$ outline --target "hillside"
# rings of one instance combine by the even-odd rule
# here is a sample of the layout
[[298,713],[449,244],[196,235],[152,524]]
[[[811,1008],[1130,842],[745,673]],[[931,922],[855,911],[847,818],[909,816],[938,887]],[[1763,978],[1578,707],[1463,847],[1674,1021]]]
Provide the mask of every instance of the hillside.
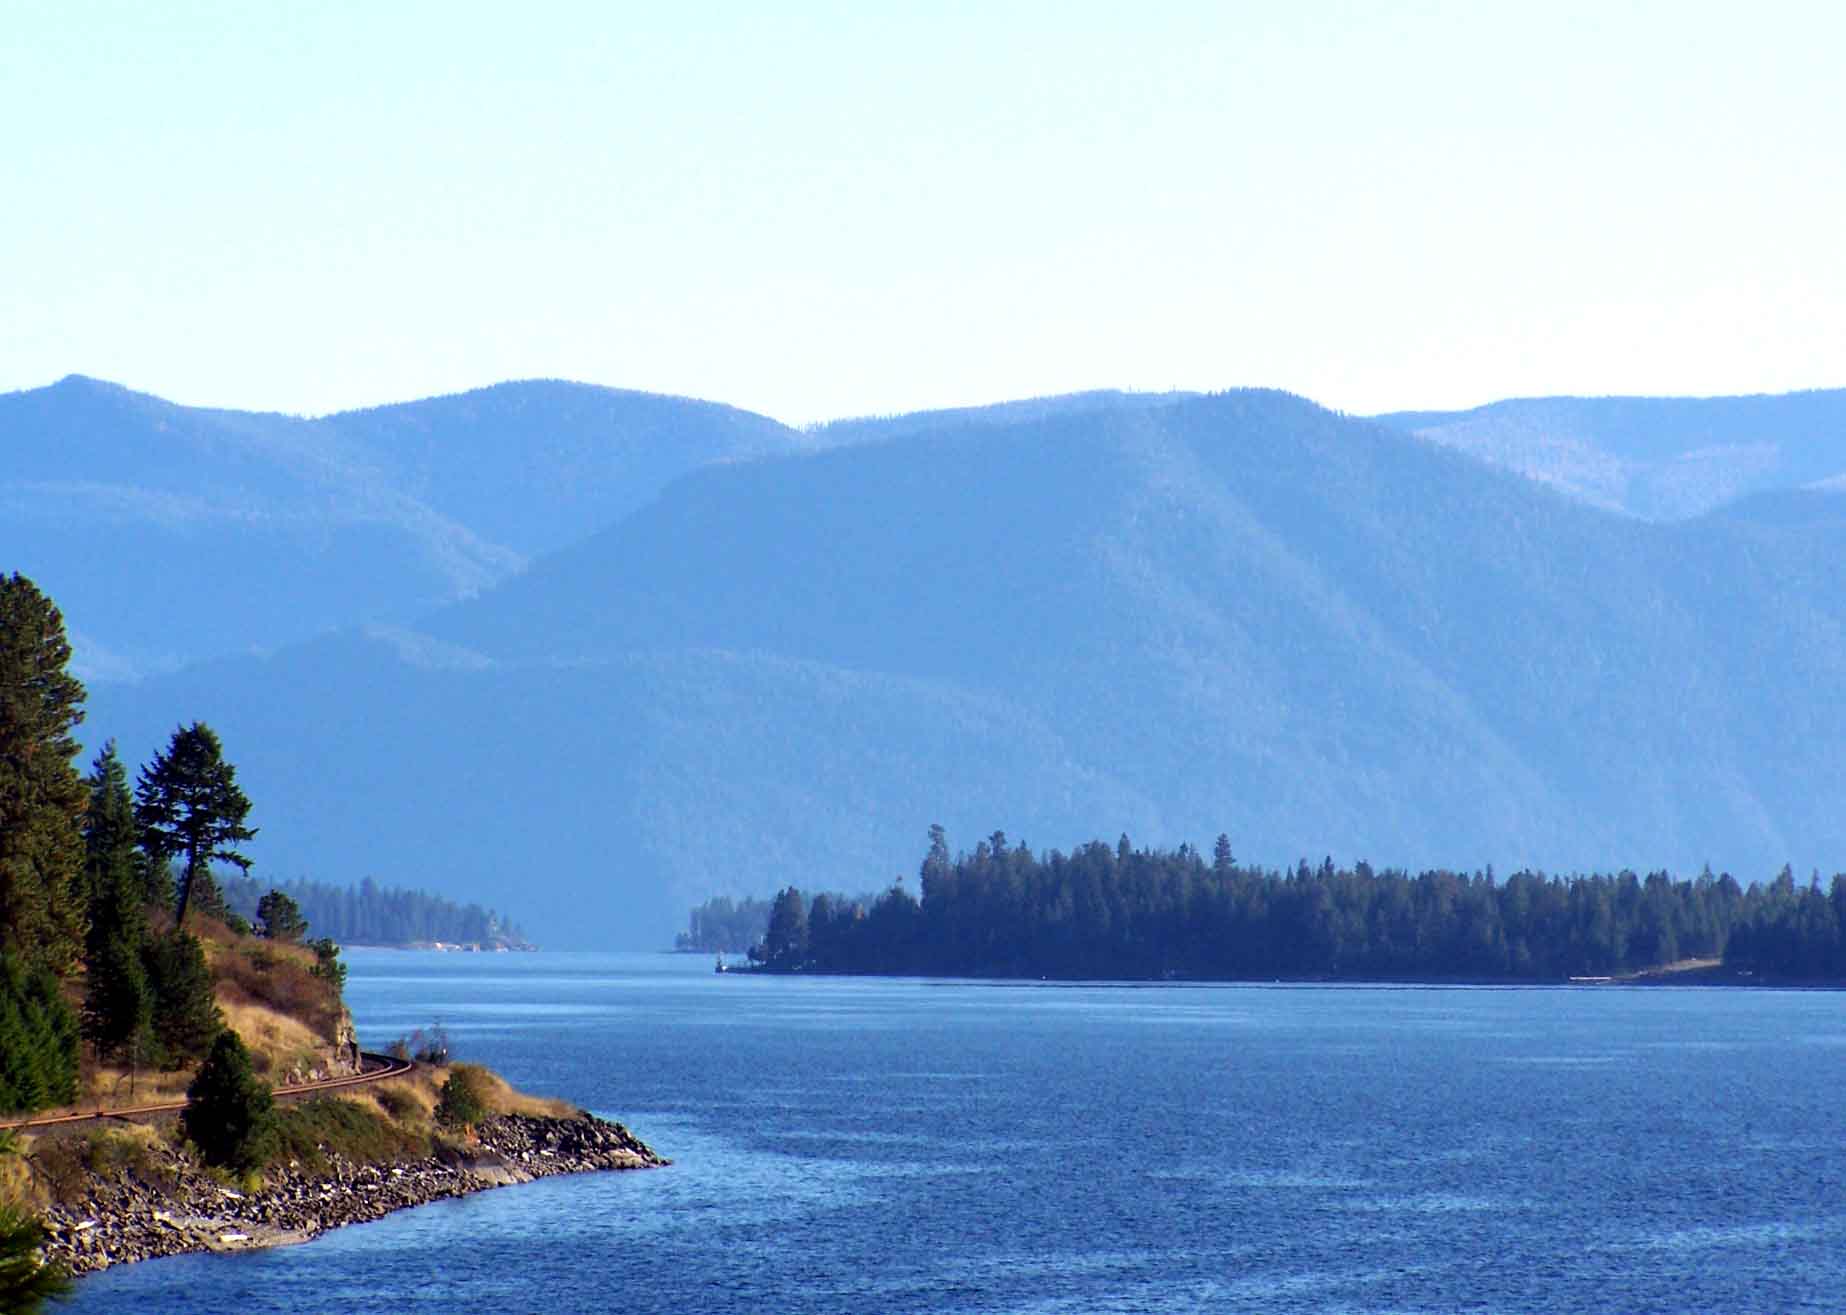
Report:
[[119,734],[131,759],[167,730],[172,708],[207,709],[254,796],[270,801],[257,858],[282,876],[372,871],[493,904],[517,883],[521,916],[545,944],[666,945],[685,908],[715,891],[767,894],[792,870],[855,891],[913,868],[923,827],[940,820],[958,843],[1003,822],[1039,847],[1124,829],[1142,844],[1198,843],[1228,829],[1242,857],[1276,864],[1325,853],[1412,865],[1727,868],[1745,879],[1839,863],[1846,825],[1832,806],[1846,780],[1846,709],[1825,694],[1846,681],[1846,525],[1830,516],[1721,516],[1665,526],[1607,514],[1429,443],[1280,394],[1249,392],[902,423],[812,455],[699,469],[617,524],[405,633],[343,636],[93,696],[91,726]]
[[131,679],[217,656],[268,650],[343,626],[397,623],[506,579],[529,559],[620,518],[681,473],[708,462],[790,449],[805,440],[771,420],[712,404],[557,382],[508,383],[473,393],[315,419],[185,407],[74,375],[47,388],[0,395],[0,446],[9,456],[0,484],[0,567],[28,572],[75,618],[79,673],[91,680]]
[[1846,389],[1765,396],[1702,398],[1545,398],[1509,400],[1462,412],[1409,412],[1380,416],[1380,422],[1533,478],[1593,505],[1653,520],[1685,519],[1751,494],[1798,489],[1846,480]]

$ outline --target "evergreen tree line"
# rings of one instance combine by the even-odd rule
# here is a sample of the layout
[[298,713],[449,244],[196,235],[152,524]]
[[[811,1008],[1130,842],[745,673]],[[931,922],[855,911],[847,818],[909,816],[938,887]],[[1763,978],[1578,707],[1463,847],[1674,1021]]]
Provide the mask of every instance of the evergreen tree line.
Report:
[[423,890],[382,886],[369,876],[356,885],[338,885],[297,878],[266,884],[247,877],[233,877],[224,883],[223,898],[233,913],[254,921],[264,892],[272,890],[290,897],[309,926],[340,943],[370,945],[405,945],[427,942],[501,944],[519,948],[527,944],[520,928],[494,911],[472,903],[465,906]]
[[734,899],[729,896],[716,896],[691,909],[688,930],[676,935],[675,950],[683,952],[722,953],[744,954],[763,939],[769,922],[772,901],[753,897]]
[[1500,880],[1491,872],[1374,870],[1366,863],[1270,870],[1238,864],[1222,834],[1209,858],[1187,844],[1170,851],[1093,841],[1070,852],[1036,853],[999,832],[952,857],[941,827],[934,827],[919,873],[920,900],[899,881],[870,901],[784,889],[772,901],[764,938],[750,956],[772,970],[1062,978],[1555,980],[1620,975],[1691,958],[1720,958],[1732,969],[1776,980],[1846,980],[1846,875],[1800,887],[1786,868],[1775,881],[1745,889],[1727,873],[1679,881],[1665,872],[1553,876],[1526,870]]
[[[157,842],[150,843],[112,741],[82,780],[87,796],[75,830],[80,861],[66,897],[83,937],[74,963],[61,973],[54,968],[69,953],[60,945],[7,943],[0,952],[0,1111],[21,1112],[68,1103],[76,1097],[81,1042],[87,1042],[98,1062],[120,1064],[133,1072],[152,1066],[176,1069],[205,1056],[223,1025],[203,944],[179,922],[186,888],[196,893],[194,913],[222,910],[214,881],[176,882]],[[177,734],[211,733],[197,724]]]
[[166,747],[141,769],[132,792],[113,740],[104,746],[86,778],[77,771],[75,731],[83,719],[84,688],[67,670],[70,652],[59,610],[28,578],[0,575],[0,1112],[25,1112],[75,1099],[82,1042],[98,1060],[136,1070],[153,1065],[177,1069],[206,1056],[223,1026],[203,945],[185,926],[189,911],[242,922],[225,907],[212,864],[250,865],[235,846],[256,834],[246,825],[250,806],[213,730],[199,722],[177,728]]

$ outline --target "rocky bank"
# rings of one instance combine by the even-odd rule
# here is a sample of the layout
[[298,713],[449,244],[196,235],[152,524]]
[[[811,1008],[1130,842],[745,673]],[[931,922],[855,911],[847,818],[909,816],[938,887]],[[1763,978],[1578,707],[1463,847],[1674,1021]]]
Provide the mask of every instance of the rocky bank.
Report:
[[189,1155],[164,1145],[150,1148],[148,1162],[134,1172],[111,1175],[92,1174],[68,1200],[45,1211],[46,1257],[78,1275],[141,1259],[200,1251],[227,1251],[302,1242],[332,1228],[376,1219],[390,1212],[472,1192],[558,1174],[657,1167],[667,1163],[621,1125],[585,1114],[572,1119],[506,1115],[484,1120],[477,1129],[478,1145],[390,1165],[363,1165],[329,1154],[326,1170],[310,1176],[291,1166],[271,1166],[260,1191],[242,1192],[223,1186]]

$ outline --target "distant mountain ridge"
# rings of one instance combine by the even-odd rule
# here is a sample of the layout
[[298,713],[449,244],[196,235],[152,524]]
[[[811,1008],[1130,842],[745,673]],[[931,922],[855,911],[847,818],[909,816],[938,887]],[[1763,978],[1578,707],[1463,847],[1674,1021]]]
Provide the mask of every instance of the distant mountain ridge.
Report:
[[1846,486],[1846,390],[1817,390],[1789,394],[1707,398],[1565,397],[1508,400],[1460,412],[1403,412],[1376,417],[1382,423],[1534,478],[1591,504],[1653,520],[1685,519],[1755,493],[1801,488]]
[[801,434],[766,418],[708,403],[552,381],[504,384],[471,393],[315,419],[179,406],[108,383],[72,376],[46,388],[0,396],[0,447],[9,458],[0,480],[0,559],[32,572],[74,617],[84,673],[93,679],[132,678],[215,656],[269,649],[347,624],[400,622],[503,580],[530,559],[620,518],[680,474],[701,464],[808,446]]
[[765,894],[799,871],[832,888],[861,889],[910,869],[930,821],[963,844],[1004,821],[1039,848],[1124,830],[1141,844],[1201,843],[1228,829],[1242,858],[1279,863],[1329,853],[1406,865],[1727,868],[1747,879],[1846,855],[1846,699],[1846,525],[1823,494],[1661,525],[1608,513],[1384,424],[1346,418],[1278,392],[1021,406],[1010,413],[859,422],[852,441],[745,462],[700,464],[614,524],[411,626],[336,637],[96,693],[91,726],[139,756],[182,716],[209,717],[266,813],[260,859],[288,874],[343,880],[362,870],[511,909],[546,944],[667,944],[686,907],[715,892]]

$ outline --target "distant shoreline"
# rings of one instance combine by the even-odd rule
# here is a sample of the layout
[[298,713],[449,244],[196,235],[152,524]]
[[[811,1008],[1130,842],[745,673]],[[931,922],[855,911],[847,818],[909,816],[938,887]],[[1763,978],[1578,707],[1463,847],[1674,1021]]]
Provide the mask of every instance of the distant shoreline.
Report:
[[538,952],[542,947],[529,943],[486,945],[478,943],[422,942],[379,943],[356,941],[344,942],[344,948],[356,949],[415,951],[449,953],[474,953],[485,954]]
[[1615,976],[1560,978],[1551,977],[1383,976],[1345,977],[1324,975],[1231,977],[1135,976],[934,973],[913,971],[850,971],[803,968],[787,969],[750,962],[725,967],[722,975],[792,977],[921,978],[955,982],[1131,986],[1254,986],[1543,988],[1560,987],[1576,989],[1710,987],[1741,989],[1846,990],[1846,980],[1778,978],[1744,970],[1699,966],[1680,969],[1669,967]]

